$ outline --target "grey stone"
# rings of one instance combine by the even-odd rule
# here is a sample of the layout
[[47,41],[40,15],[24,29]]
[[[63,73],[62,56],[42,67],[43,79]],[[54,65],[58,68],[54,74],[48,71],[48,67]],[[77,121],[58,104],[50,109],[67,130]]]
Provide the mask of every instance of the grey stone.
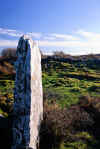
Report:
[[14,93],[14,97],[13,116],[14,116],[13,123],[13,138],[12,149],[17,149],[19,145],[20,146],[23,145],[21,146],[27,147],[32,149],[36,149],[37,144],[39,136],[39,130],[41,121],[43,117],[43,108],[42,89],[42,80],[41,75],[42,77],[41,66],[41,57],[39,49],[36,43],[34,42],[28,37],[24,35],[20,38],[17,49],[17,56],[18,56],[17,60],[15,64],[16,72],[15,86]]

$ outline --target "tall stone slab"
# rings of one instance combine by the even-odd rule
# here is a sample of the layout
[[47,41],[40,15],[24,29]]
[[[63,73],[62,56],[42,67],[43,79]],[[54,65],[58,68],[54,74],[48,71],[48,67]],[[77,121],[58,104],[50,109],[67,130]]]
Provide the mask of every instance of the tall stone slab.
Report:
[[13,124],[13,140],[12,149],[36,149],[37,147],[39,131],[41,121],[43,117],[43,106],[42,91],[42,87],[41,68],[41,57],[39,49],[36,43],[34,42],[28,37],[24,35],[20,38],[17,49],[17,60],[15,64],[16,70],[16,76],[14,94],[14,104],[13,113],[14,117]]

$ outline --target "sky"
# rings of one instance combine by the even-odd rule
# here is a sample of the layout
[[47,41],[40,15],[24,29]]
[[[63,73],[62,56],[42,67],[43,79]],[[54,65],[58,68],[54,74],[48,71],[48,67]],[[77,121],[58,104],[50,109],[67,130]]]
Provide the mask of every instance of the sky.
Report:
[[92,54],[100,53],[100,0],[0,0],[0,51],[5,48],[12,47],[17,47],[18,41],[20,37],[24,34],[28,35],[39,44],[40,49],[43,53],[50,54],[55,51],[62,51],[66,53],[67,54],[75,55]]

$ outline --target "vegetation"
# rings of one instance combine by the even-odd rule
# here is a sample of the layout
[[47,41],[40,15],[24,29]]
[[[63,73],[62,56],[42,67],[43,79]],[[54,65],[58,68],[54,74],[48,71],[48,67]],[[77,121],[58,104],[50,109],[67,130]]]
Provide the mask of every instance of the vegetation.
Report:
[[7,49],[3,49],[1,53],[1,56],[6,57],[11,57],[9,58],[14,57],[16,57],[16,48],[5,48]]
[[76,105],[71,106],[70,108],[66,108],[62,109],[54,102],[48,105],[49,104],[45,102],[44,105],[44,119],[41,126],[40,135],[40,149],[46,148],[51,149],[51,148],[56,149],[99,149],[100,145],[100,127],[99,129],[100,123],[99,121],[100,117],[100,98],[92,98],[85,96],[80,98],[80,102]]
[[[92,55],[75,57],[68,55],[66,55],[62,52],[55,52],[53,56],[46,56],[42,54],[42,75],[43,83],[44,105],[44,119],[41,125],[40,136],[40,149],[44,148],[51,149],[99,149],[100,143],[100,127],[99,129],[100,123],[99,121],[100,117],[100,55]],[[0,60],[0,113],[5,116],[9,116],[12,110],[12,106],[14,97],[13,98],[14,79],[15,75],[14,66],[14,62],[16,59],[16,57],[12,58],[8,57],[1,57]]]
[[42,64],[43,72],[42,77],[43,75],[43,83],[45,98],[47,98],[48,102],[53,99],[53,100],[55,99],[58,104],[62,107],[68,107],[73,104],[75,104],[79,101],[79,97],[84,95],[91,96],[100,97],[100,93],[99,95],[100,89],[100,65],[96,65],[97,62],[100,63],[100,60],[97,60],[96,64],[93,59],[91,61],[91,58],[86,60],[86,61],[79,58],[76,59],[78,60],[74,60],[71,58],[62,58],[64,59],[58,58],[49,57],[47,58],[42,60]]

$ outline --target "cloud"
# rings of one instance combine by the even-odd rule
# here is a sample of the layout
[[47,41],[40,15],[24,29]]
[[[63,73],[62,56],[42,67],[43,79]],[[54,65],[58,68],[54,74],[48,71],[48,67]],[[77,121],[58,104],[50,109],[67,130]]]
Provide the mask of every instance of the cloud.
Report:
[[[77,31],[70,34],[59,34],[55,33],[49,34],[50,33],[45,34],[33,32],[27,32],[26,34],[32,37],[34,41],[35,40],[38,40],[39,46],[40,48],[55,49],[63,49],[65,53],[76,55],[83,54],[96,53],[100,53],[100,33],[90,32],[88,32],[83,29],[79,30],[77,30]],[[14,37],[19,37],[26,33],[23,33],[25,32],[10,29],[6,29],[0,28],[0,34],[8,35]],[[16,47],[18,42],[17,40],[6,40],[0,39],[0,47]],[[49,52],[51,52],[50,49]]]
[[71,35],[65,34],[59,34],[53,33],[55,34],[50,34],[51,37],[55,37],[56,39],[69,40],[70,41],[71,39],[71,41],[75,40],[79,40],[80,39],[76,37]]
[[[73,35],[56,34],[50,34],[51,37],[55,37],[55,41],[54,39],[53,41],[47,40],[43,40],[39,41],[39,45],[42,47],[46,47],[45,46],[52,48],[51,47],[59,48],[63,48],[65,50],[63,51],[67,53],[71,52],[69,53],[73,55],[85,54],[96,53],[100,53],[100,33],[90,32],[85,31],[81,29],[82,30],[79,30],[73,33]],[[56,40],[57,39],[59,38],[59,40]],[[69,50],[70,49],[72,50]]]
[[25,33],[25,32],[15,30],[9,29],[0,28],[0,34],[8,35],[14,37],[20,37],[25,34],[29,35],[30,37],[39,39],[42,35],[41,33],[29,32]]
[[41,38],[42,34],[40,33],[29,32],[27,33],[26,34],[34,38],[39,38],[37,39]]
[[58,49],[63,47],[64,48],[64,52],[69,53],[69,50],[70,49],[72,50],[70,51],[74,51],[72,52],[70,52],[70,54],[74,55],[85,54],[96,53],[100,53],[100,44],[99,39],[97,42],[97,40],[93,42],[92,40],[86,41],[78,40],[80,41],[50,41],[44,40],[46,41],[39,41],[39,45],[42,47],[55,47],[57,49],[58,47]]
[[18,37],[22,36],[23,33],[15,30],[8,29],[0,28],[0,34],[9,35],[9,36]]
[[92,41],[90,40],[97,41],[99,40],[100,42],[100,33],[88,32],[83,30],[79,30],[75,33],[78,34],[86,39]]
[[17,47],[18,41],[16,40],[2,40],[1,38],[0,43],[0,47]]
[[78,41],[75,42],[71,41],[49,41],[47,40],[43,41],[45,40],[40,40],[39,43],[40,46],[45,47],[45,46],[50,47],[73,47],[79,44],[81,43]]
[[56,37],[53,37],[49,35],[48,36],[44,36],[43,39],[46,40],[50,40],[48,41],[52,40],[56,40]]

